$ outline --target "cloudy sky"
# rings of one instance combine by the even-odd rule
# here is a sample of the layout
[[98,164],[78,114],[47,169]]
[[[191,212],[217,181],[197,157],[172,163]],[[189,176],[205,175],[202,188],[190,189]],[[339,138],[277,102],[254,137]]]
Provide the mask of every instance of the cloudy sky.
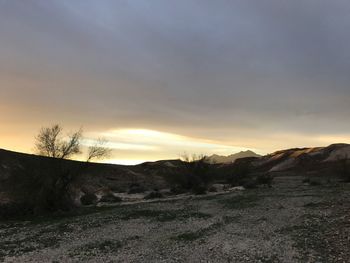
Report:
[[113,152],[110,162],[127,163],[177,157],[184,152],[229,154],[245,149],[251,149],[263,154],[288,147],[321,146],[337,142],[350,142],[350,3],[346,0],[180,0],[173,1],[157,0],[0,0],[0,148],[26,152],[32,152],[35,135],[42,126],[59,123],[69,131],[83,126],[87,140],[103,136],[109,139]]

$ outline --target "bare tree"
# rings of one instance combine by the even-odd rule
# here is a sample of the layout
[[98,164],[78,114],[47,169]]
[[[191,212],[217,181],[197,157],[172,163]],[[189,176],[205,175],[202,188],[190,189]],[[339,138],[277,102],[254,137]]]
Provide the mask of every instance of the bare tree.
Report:
[[103,138],[98,138],[100,139],[96,140],[96,143],[88,148],[88,153],[87,162],[89,162],[93,159],[101,159],[109,157],[111,153],[111,149],[107,147],[106,148],[107,142],[107,140]]
[[206,156],[202,154],[187,154],[186,152],[184,153],[180,156],[180,158],[181,160],[186,163],[191,163],[200,161],[204,161],[206,158]]
[[67,162],[63,159],[68,159],[77,154],[81,153],[82,129],[67,135],[63,133],[63,129],[60,125],[56,124],[49,127],[43,127],[37,136],[35,146],[37,153],[44,156],[53,157],[47,160],[42,158],[35,159],[27,164],[23,162],[23,167],[17,171],[17,177],[13,178],[18,180],[18,191],[12,191],[19,194],[20,199],[34,209],[53,210],[68,210],[74,208],[74,183],[77,178],[83,176],[90,167],[87,163],[93,159],[99,159],[109,156],[110,150],[105,147],[108,142],[104,139],[98,139],[94,145],[88,148],[88,156],[87,162],[83,163],[79,162]]
[[41,155],[51,157],[63,159],[67,159],[73,156],[73,155],[81,153],[80,147],[80,143],[82,136],[82,129],[79,130],[67,136],[66,135],[67,140],[63,135],[63,129],[58,123],[50,127],[43,127],[38,134],[35,139],[36,139],[35,147],[37,152]]

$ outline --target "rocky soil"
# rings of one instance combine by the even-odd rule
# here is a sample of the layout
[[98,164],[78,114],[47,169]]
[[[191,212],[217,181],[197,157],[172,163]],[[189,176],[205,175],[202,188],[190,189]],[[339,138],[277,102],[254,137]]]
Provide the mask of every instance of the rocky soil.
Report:
[[350,262],[350,184],[310,186],[302,183],[302,177],[284,177],[275,178],[274,188],[262,188],[209,196],[188,196],[179,199],[129,204],[119,204],[113,207],[87,208],[78,215],[48,217],[23,221],[0,222],[0,261],[7,262]]

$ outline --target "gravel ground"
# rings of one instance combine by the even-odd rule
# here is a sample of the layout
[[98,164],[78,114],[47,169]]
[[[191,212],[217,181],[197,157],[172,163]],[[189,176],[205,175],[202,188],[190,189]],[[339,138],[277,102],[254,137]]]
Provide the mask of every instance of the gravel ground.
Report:
[[313,186],[303,185],[301,177],[277,177],[273,188],[262,188],[212,196],[186,197],[176,200],[129,204],[105,208],[91,208],[85,213],[73,216],[44,218],[34,220],[10,222],[0,222],[0,261],[7,262],[350,262],[350,185]]

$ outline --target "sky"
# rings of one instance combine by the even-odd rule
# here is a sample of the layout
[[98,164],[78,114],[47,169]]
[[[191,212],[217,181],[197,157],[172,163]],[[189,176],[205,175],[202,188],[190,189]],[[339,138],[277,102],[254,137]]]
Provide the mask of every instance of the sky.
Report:
[[178,158],[182,153],[217,154],[225,155],[248,149],[264,154],[282,149],[296,147],[323,146],[339,142],[350,143],[350,2],[346,0],[169,0],[0,0],[0,148],[30,153],[33,152],[34,138],[40,127],[60,123],[68,132],[83,127],[86,143],[102,136],[108,140],[113,153],[108,162],[129,164],[162,159]]

